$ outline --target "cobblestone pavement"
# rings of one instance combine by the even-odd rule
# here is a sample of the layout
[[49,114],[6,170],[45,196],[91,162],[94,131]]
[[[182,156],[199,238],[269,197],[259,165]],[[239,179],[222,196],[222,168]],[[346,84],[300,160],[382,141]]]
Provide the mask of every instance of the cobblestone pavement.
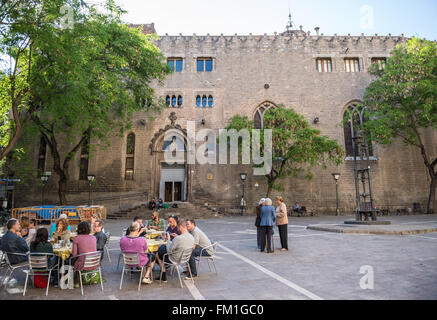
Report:
[[[177,277],[169,277],[169,282],[161,285],[157,282],[151,285],[142,285],[140,293],[137,291],[138,275],[133,275],[132,279],[126,278],[122,290],[118,289],[122,270],[116,270],[119,253],[119,241],[122,228],[128,226],[130,221],[108,221],[104,228],[112,234],[110,245],[112,264],[105,258],[102,264],[103,274],[107,281],[102,293],[98,285],[84,288],[84,297],[80,293],[80,289],[64,290],[50,287],[49,296],[45,297],[43,290],[30,287],[24,298],[22,294],[25,273],[16,271],[17,283],[14,287],[0,293],[0,300],[11,299],[94,299],[185,300],[202,299],[225,300],[229,299],[260,300],[357,299],[437,299],[437,233],[401,236],[389,235],[360,235],[332,233],[305,229],[308,225],[327,224],[337,224],[353,217],[324,217],[290,218],[289,227],[289,252],[278,251],[279,241],[277,228],[275,228],[275,250],[274,254],[260,253],[256,247],[256,230],[253,217],[236,217],[216,220],[199,220],[198,225],[213,240],[219,241],[216,264],[218,269],[218,275],[210,272],[206,263],[202,267],[193,285],[185,281],[184,288],[180,288]],[[435,224],[437,220],[435,216],[413,216],[387,217],[394,224]],[[374,289],[362,290],[360,283],[370,283],[360,279],[372,275],[367,271],[363,274],[359,272],[363,266],[371,266],[374,277]],[[158,274],[159,268],[154,271]]]

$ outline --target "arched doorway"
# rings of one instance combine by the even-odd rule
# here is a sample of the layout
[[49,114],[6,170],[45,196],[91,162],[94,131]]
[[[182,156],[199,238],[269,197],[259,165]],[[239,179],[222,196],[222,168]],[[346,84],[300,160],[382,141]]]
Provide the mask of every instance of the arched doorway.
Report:
[[[191,192],[191,165],[187,164],[187,157],[188,143],[186,130],[182,129],[179,125],[175,125],[176,117],[171,118],[172,124],[167,126],[156,133],[150,145],[151,152],[153,159],[151,177],[151,188],[150,192],[153,197],[162,198],[166,203],[190,201]],[[169,161],[169,153],[171,156],[171,161]]]

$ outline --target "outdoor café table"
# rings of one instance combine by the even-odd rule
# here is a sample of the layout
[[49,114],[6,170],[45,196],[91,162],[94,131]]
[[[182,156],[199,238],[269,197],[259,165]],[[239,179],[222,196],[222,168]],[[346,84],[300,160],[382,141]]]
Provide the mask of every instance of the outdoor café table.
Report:
[[[56,256],[60,259],[60,263],[58,263],[58,277],[62,276],[60,274],[61,270],[64,265],[66,260],[71,256],[72,252],[72,245],[68,247],[66,246],[61,247],[57,247],[53,246],[53,251]],[[60,285],[61,289],[63,289],[62,285],[61,287]],[[59,282],[59,277],[58,280]]]
[[148,239],[146,238],[147,243],[148,247],[148,252],[151,253],[156,253],[161,245],[165,244],[166,246],[167,242],[163,240],[153,239]]

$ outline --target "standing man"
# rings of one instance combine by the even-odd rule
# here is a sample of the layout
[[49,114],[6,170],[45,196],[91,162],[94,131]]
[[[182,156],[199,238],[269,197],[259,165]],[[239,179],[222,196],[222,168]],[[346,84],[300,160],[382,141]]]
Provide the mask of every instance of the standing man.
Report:
[[164,219],[160,219],[159,216],[159,212],[155,211],[154,213],[153,211],[152,217],[148,222],[148,229],[150,229],[158,231],[165,231],[165,223]]
[[261,210],[261,224],[260,222],[261,230],[261,247],[260,252],[264,252],[267,244],[267,253],[273,253],[272,247],[273,235],[273,227],[276,221],[276,215],[275,208],[271,205],[273,204],[271,199],[267,198],[264,205]]
[[188,271],[186,280],[190,280],[197,277],[197,272],[196,268],[195,257],[199,257],[202,252],[202,256],[213,256],[214,252],[212,247],[202,251],[202,249],[207,247],[211,245],[211,242],[204,232],[197,227],[194,219],[187,219],[187,228],[188,230],[194,238],[194,248],[191,256],[189,262],[191,272],[191,276]]
[[257,229],[257,245],[259,251],[261,248],[261,225],[260,227],[261,219],[261,210],[264,205],[265,199],[266,198],[262,198],[259,203],[259,204],[256,208],[256,218],[255,225]]

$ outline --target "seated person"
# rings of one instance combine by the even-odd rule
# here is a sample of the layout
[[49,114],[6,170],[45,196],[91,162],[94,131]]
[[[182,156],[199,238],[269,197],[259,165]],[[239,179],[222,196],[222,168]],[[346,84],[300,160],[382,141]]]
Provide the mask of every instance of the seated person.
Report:
[[297,203],[299,202],[295,202],[295,204],[292,209],[293,209],[294,212],[298,213],[299,217],[301,215],[303,211],[302,212],[302,207]]
[[156,207],[156,201],[154,197],[150,202],[149,200],[149,204],[148,207],[150,210],[154,210]]
[[26,216],[22,216],[20,224],[21,228],[21,234],[22,238],[26,241],[27,245],[29,246],[31,242],[34,238],[36,233],[35,227],[36,221],[35,219],[30,219]]
[[[145,237],[147,233],[146,230],[145,226],[143,224],[143,219],[141,217],[137,216],[133,219],[133,222],[137,222],[139,224],[140,228],[140,237]],[[128,236],[130,232],[130,228],[128,228],[125,235]]]
[[[55,232],[57,228],[56,225],[57,225],[57,221],[55,222],[51,225],[50,233],[49,234],[49,238],[51,238],[54,231]],[[68,223],[67,216],[66,214],[61,214],[58,219],[66,219]],[[71,232],[71,228],[69,224],[67,229]]]
[[[29,249],[28,245],[25,241],[21,236],[20,229],[20,222],[16,219],[10,219],[7,223],[7,228],[8,230],[1,240],[0,246],[0,250],[8,253],[9,262],[13,265],[25,262],[27,261],[27,256],[20,255],[28,253]],[[21,254],[16,256],[14,253]]]
[[164,231],[165,229],[165,223],[164,219],[160,219],[159,216],[159,212],[155,211],[152,215],[152,220],[151,218],[148,222],[148,229],[150,229],[158,231]]
[[158,210],[162,208],[164,208],[164,203],[162,199],[159,199],[157,206],[158,204]]
[[196,268],[195,257],[199,257],[202,252],[202,256],[212,256],[214,252],[212,247],[202,251],[202,249],[211,245],[211,242],[204,232],[197,227],[194,219],[187,219],[187,228],[190,233],[193,237],[195,241],[195,245],[191,256],[189,262],[191,272],[191,276],[188,271],[186,280],[190,280],[193,278],[197,277],[197,272]]
[[71,233],[68,229],[68,223],[66,219],[61,218],[57,220],[56,227],[56,231],[52,233],[52,235],[51,239],[56,242],[62,241],[63,240],[67,244],[71,243],[70,242],[71,237]]
[[[181,253],[181,251],[189,249],[193,249],[194,245],[194,239],[192,235],[188,232],[187,228],[187,224],[186,220],[182,219],[178,223],[178,228],[180,231],[180,235],[177,235],[171,243],[170,247],[167,250],[167,246],[163,245],[159,247],[158,252],[156,259],[162,271],[162,278],[155,279],[164,281],[162,282],[167,282],[166,275],[166,269],[164,266],[164,254],[168,253],[165,258],[165,262],[169,263],[171,258],[172,260],[176,260]],[[155,264],[155,260],[151,264],[152,271]]]
[[[72,255],[74,257],[85,253],[96,252],[97,250],[97,240],[95,236],[90,235],[91,229],[89,222],[84,221],[79,224],[77,230],[78,235],[74,238],[73,242],[73,246]],[[75,259],[74,264],[74,272],[79,271],[83,271],[84,270],[89,271],[93,269],[84,267],[85,256],[82,256]],[[78,279],[78,274],[75,274],[75,287],[78,287],[79,277]]]
[[94,236],[95,238],[96,236],[97,244],[97,250],[99,251],[103,251],[107,238],[106,234],[103,231],[104,220],[97,220],[95,224],[94,231],[95,231]]
[[[138,253],[140,265],[127,265],[130,267],[143,267],[148,263],[149,259],[147,252],[148,252],[148,248],[147,243],[145,237],[140,237],[140,226],[138,222],[133,222],[129,228],[130,232],[128,236],[123,236],[120,241],[120,248],[123,253]],[[150,277],[152,268],[148,266],[142,282],[146,284],[151,284],[152,282]],[[154,262],[154,255],[151,255],[150,260]]]
[[[35,240],[31,242],[30,248],[30,252],[33,253],[42,253],[53,254],[53,249],[52,245],[48,242],[48,232],[46,228],[40,228],[36,233]],[[51,268],[55,265],[56,261],[56,256],[52,255],[49,259],[48,267]],[[56,270],[53,270],[51,279],[56,285],[58,276],[57,278]]]
[[169,234],[171,242],[178,234],[179,236],[181,233],[178,227],[178,217],[174,215],[170,215],[168,219],[168,226],[166,230],[167,233]]

